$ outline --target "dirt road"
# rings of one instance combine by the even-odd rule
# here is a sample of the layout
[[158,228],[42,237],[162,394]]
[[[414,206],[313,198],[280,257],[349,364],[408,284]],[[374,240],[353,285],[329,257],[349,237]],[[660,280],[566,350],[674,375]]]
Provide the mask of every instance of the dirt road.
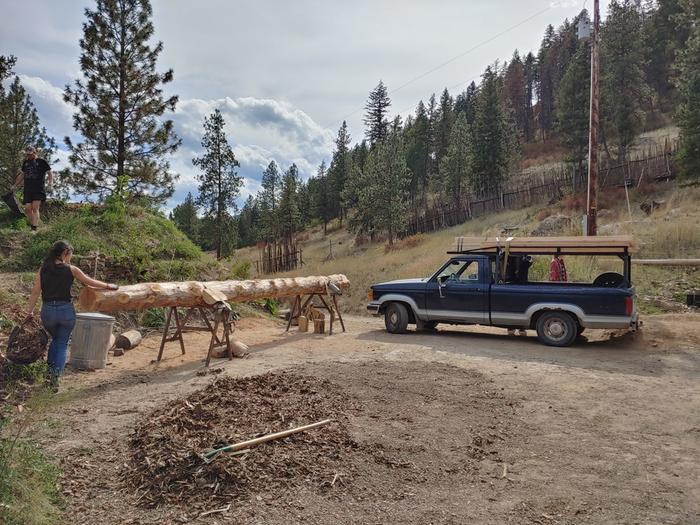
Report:
[[309,482],[288,490],[260,491],[231,509],[199,517],[205,507],[145,506],[123,475],[130,432],[154,409],[205,386],[217,375],[200,375],[208,338],[203,334],[188,334],[186,356],[172,343],[160,365],[152,364],[158,342],[154,337],[100,371],[68,374],[62,387],[73,395],[38,432],[43,445],[60,459],[65,471],[64,490],[71,499],[65,520],[70,523],[465,523],[700,523],[700,316],[662,316],[648,320],[644,335],[601,340],[607,334],[590,334],[591,341],[566,350],[543,347],[532,337],[506,336],[502,330],[444,328],[433,334],[388,335],[379,320],[358,317],[347,319],[348,333],[327,336],[283,332],[281,324],[267,320],[242,319],[238,337],[252,346],[249,358],[215,361],[211,368],[233,377],[284,369],[329,380],[349,394],[358,408],[348,415],[351,435],[371,455],[348,460],[346,483],[323,489]]

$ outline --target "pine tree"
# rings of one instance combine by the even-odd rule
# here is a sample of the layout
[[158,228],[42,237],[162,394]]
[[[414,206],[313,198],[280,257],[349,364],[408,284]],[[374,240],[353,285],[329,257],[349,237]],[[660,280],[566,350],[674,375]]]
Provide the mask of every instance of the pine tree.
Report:
[[589,138],[590,90],[590,52],[582,45],[578,52],[571,62],[559,86],[556,99],[556,126],[561,135],[561,141],[568,151],[568,161],[578,166],[579,173],[583,173],[583,163],[587,155]]
[[0,187],[5,191],[13,185],[17,173],[21,168],[26,147],[31,146],[37,148],[41,156],[49,162],[56,149],[54,140],[48,136],[46,129],[41,126],[35,106],[21,84],[19,77],[15,77],[7,91],[0,87]]
[[238,247],[252,246],[258,239],[258,228],[259,216],[257,203],[252,195],[249,195],[244,204],[238,217]]
[[456,100],[454,109],[455,113],[462,113],[464,114],[468,124],[472,123],[474,119],[475,107],[475,102],[478,89],[475,82],[472,81],[464,92],[459,95]]
[[525,85],[525,119],[524,136],[525,142],[532,142],[535,137],[535,129],[533,105],[533,99],[537,82],[537,65],[535,56],[530,51],[526,57],[524,63]]
[[494,70],[489,66],[484,73],[477,100],[475,121],[472,127],[471,141],[472,149],[470,170],[471,178],[471,186],[473,194],[480,198],[497,194],[508,177],[510,169],[513,163],[517,141],[517,133],[509,119],[502,100],[500,81]]
[[507,67],[504,79],[505,94],[512,110],[516,126],[520,133],[525,137],[527,124],[528,114],[527,87],[524,66],[517,49]]
[[72,124],[85,140],[76,145],[67,136],[65,141],[71,152],[70,159],[74,169],[72,184],[78,193],[95,194],[103,198],[113,195],[117,202],[130,197],[144,196],[155,202],[162,202],[173,194],[173,179],[166,157],[177,149],[180,143],[173,130],[173,121],[162,119],[167,111],[174,111],[178,97],[163,98],[162,86],[173,79],[172,69],[162,74],[156,71],[156,61],[163,48],[161,41],[152,47],[149,43],[154,33],[151,4],[148,0],[96,0],[95,10],[86,9],[87,22],[83,26],[80,63],[84,78],[65,88],[64,99],[77,107]]
[[299,178],[297,166],[293,163],[285,173],[282,180],[282,189],[279,204],[278,215],[281,235],[286,239],[292,239],[294,235],[301,227],[301,213],[299,208],[298,195]]
[[537,118],[541,134],[542,141],[545,141],[552,127],[554,112],[555,78],[556,70],[555,56],[553,48],[555,35],[553,26],[551,24],[547,26],[543,40],[537,58],[538,71],[537,76],[538,80],[537,87],[538,109]]
[[358,203],[350,222],[351,228],[357,233],[368,234],[372,237],[378,233],[385,232],[390,246],[405,229],[409,219],[410,185],[410,172],[406,166],[403,142],[400,133],[393,133],[379,144],[370,152],[364,171],[357,173],[353,179],[357,185]]
[[680,130],[680,148],[678,156],[681,168],[681,174],[684,179],[696,182],[700,181],[700,4],[692,0],[685,0],[682,5],[683,13],[679,17],[680,25],[688,28],[689,36],[684,49],[680,52],[678,64],[679,79],[678,84],[681,101],[677,117]]
[[608,14],[601,36],[601,61],[600,72],[601,114],[606,130],[606,136],[616,144],[618,161],[623,162],[627,159],[627,150],[641,130],[644,122],[644,113],[642,109],[642,102],[648,95],[648,88],[645,82],[642,67],[643,59],[641,33],[641,18],[637,3],[633,0],[613,0],[609,6]]
[[406,133],[406,138],[407,164],[412,174],[411,186],[410,187],[412,201],[420,200],[427,192],[430,174],[430,168],[432,160],[431,155],[431,144],[430,123],[427,111],[422,101],[417,104],[415,117],[410,128]]
[[242,185],[242,178],[236,173],[236,168],[240,166],[228,141],[224,130],[225,122],[220,111],[216,109],[209,117],[205,117],[204,124],[204,135],[201,144],[205,151],[203,155],[192,160],[193,164],[200,169],[198,193],[196,201],[198,205],[203,206],[205,215],[214,219],[214,235],[217,258],[225,257],[230,255],[235,244],[227,234],[231,221],[230,208],[236,209],[236,200],[240,193]]
[[268,241],[274,241],[280,236],[280,229],[277,214],[282,186],[281,177],[277,166],[274,160],[272,160],[262,175],[261,184],[261,189],[258,195],[258,202],[260,213],[261,226],[260,231],[263,238]]
[[332,193],[332,189],[326,168],[325,161],[322,161],[317,172],[316,179],[318,186],[315,196],[315,201],[314,205],[317,215],[321,220],[323,224],[323,231],[324,237],[327,233],[327,225],[333,216]]
[[387,89],[381,80],[379,84],[370,92],[368,101],[365,107],[366,113],[363,121],[367,129],[365,135],[371,147],[387,136],[389,129],[388,112],[391,102],[389,98]]
[[680,0],[657,0],[651,11],[643,18],[643,65],[646,82],[660,98],[661,109],[670,109],[676,101],[676,87],[678,70],[673,65],[684,46],[689,36],[689,29],[686,25],[675,23],[683,10]]
[[359,197],[359,192],[361,188],[361,184],[362,175],[365,171],[366,164],[369,154],[369,149],[365,139],[360,144],[356,144],[351,151],[351,155],[352,163],[345,183],[341,194],[341,198],[346,210],[350,210],[358,205]]
[[186,234],[189,239],[196,243],[199,243],[199,238],[200,220],[197,213],[197,206],[191,192],[188,192],[185,200],[174,208],[171,213],[171,219],[175,224],[179,230]]
[[450,139],[450,144],[447,153],[441,162],[441,166],[440,171],[443,183],[442,192],[445,199],[452,200],[455,205],[459,205],[467,187],[470,177],[470,150],[471,150],[469,125],[464,114],[460,113],[457,117],[453,127]]
[[450,140],[454,118],[454,102],[446,87],[440,98],[436,126],[435,141],[436,145],[435,152],[435,164],[438,169],[436,170],[439,174],[439,168],[441,160],[447,153],[450,144]]
[[328,173],[330,188],[330,194],[329,198],[332,205],[332,212],[333,216],[339,218],[342,227],[342,221],[346,208],[342,198],[342,193],[350,174],[352,163],[351,153],[349,148],[351,141],[346,122],[343,121],[335,141],[335,149]]

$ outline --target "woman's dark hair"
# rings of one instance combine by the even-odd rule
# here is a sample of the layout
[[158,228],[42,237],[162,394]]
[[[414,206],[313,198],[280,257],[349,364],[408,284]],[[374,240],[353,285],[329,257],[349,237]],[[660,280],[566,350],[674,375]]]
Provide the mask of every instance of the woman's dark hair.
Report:
[[49,251],[44,260],[42,264],[42,268],[47,267],[51,267],[55,266],[56,260],[59,259],[66,250],[71,251],[72,253],[73,249],[69,242],[65,240],[59,240],[54,243],[52,247]]

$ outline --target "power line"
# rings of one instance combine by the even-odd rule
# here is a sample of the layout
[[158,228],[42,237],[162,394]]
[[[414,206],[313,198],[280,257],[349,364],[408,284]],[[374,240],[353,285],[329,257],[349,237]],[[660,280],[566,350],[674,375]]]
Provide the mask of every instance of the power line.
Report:
[[[489,38],[477,44],[465,51],[407,81],[396,88],[389,91],[388,94],[392,94],[402,89],[416,81],[425,77],[453,62],[465,56],[479,48],[495,40],[535,18],[548,11],[552,8],[550,4],[547,7],[533,14]],[[364,110],[363,106],[353,111],[340,119],[336,120],[334,124],[337,124],[356,114],[358,112]],[[332,124],[325,127],[330,127]]]

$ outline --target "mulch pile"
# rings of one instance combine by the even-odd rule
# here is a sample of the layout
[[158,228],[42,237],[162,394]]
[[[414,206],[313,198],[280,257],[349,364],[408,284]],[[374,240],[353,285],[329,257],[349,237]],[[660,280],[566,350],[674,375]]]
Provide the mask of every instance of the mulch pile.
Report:
[[[173,504],[199,507],[206,503],[244,499],[262,490],[288,489],[303,485],[322,492],[346,483],[352,476],[351,461],[344,461],[360,448],[348,433],[346,412],[352,408],[352,400],[330,381],[287,372],[265,374],[247,378],[217,377],[211,385],[150,414],[138,424],[129,441],[130,457],[123,475],[124,482],[136,491],[137,502],[150,506]],[[208,464],[202,458],[201,454],[216,448],[329,418],[335,421],[325,426],[259,445],[243,455],[220,453]]]

